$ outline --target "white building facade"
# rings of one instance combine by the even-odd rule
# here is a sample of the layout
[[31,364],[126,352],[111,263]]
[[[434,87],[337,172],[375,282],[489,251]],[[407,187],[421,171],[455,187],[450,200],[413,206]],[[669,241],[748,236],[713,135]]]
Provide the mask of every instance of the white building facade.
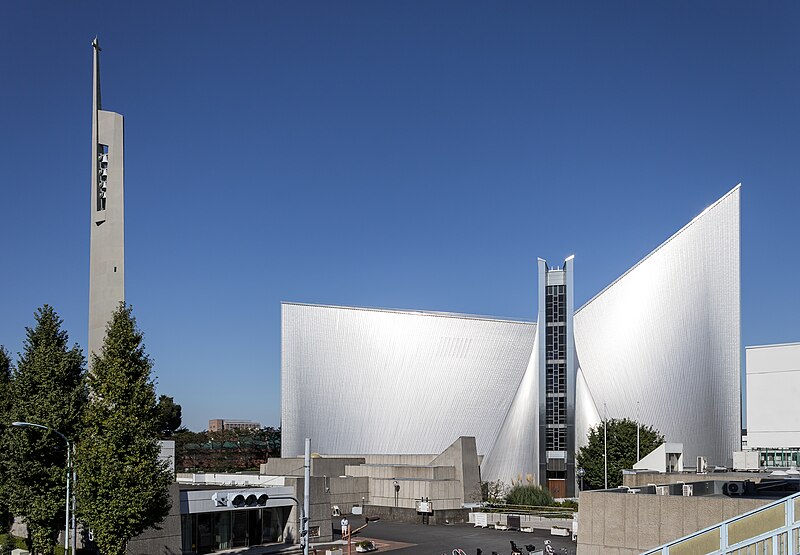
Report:
[[746,347],[747,427],[747,448],[759,452],[759,467],[787,467],[800,465],[800,421],[797,410],[797,403],[800,398],[800,343],[781,344]]
[[282,457],[302,455],[304,437],[310,437],[317,452],[333,454],[431,454],[439,452],[460,436],[475,436],[484,481],[499,479],[509,482],[530,475],[557,494],[574,495],[575,483],[574,452],[587,441],[588,428],[601,422],[601,416],[637,419],[660,430],[669,442],[682,442],[688,460],[704,455],[711,464],[730,464],[732,453],[740,448],[740,368],[739,186],[735,187],[579,309],[573,310],[574,257],[554,268],[539,260],[539,310],[537,323],[437,313],[324,306],[289,303],[282,304]]

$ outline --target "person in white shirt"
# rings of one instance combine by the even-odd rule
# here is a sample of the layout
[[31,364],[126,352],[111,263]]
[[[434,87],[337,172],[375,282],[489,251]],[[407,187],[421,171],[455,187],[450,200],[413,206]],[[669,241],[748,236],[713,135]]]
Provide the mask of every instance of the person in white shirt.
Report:
[[349,534],[349,522],[346,516],[342,518],[341,523],[341,529],[342,539],[346,538]]

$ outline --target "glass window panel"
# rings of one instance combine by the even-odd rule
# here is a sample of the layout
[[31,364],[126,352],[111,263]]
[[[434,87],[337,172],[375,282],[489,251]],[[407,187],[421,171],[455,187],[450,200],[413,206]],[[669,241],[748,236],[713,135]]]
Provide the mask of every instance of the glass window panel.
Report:
[[231,534],[230,513],[231,512],[225,511],[224,512],[214,513],[216,522],[215,523],[215,549],[220,550],[225,550],[230,549]]
[[242,547],[247,547],[248,540],[247,538],[248,528],[247,511],[232,511],[231,540],[231,548]]

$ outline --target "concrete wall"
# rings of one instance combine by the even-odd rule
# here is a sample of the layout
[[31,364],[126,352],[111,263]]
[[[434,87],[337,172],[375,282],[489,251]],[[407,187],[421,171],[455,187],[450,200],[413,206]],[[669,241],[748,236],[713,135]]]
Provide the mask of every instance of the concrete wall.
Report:
[[449,447],[432,461],[430,465],[444,465],[453,467],[455,471],[454,479],[458,481],[462,487],[459,495],[462,503],[477,502],[481,501],[480,472],[475,438],[461,436]]
[[[319,537],[312,538],[312,543],[332,541],[331,509],[333,505],[338,505],[343,514],[351,514],[353,505],[361,505],[363,498],[368,498],[369,493],[367,478],[329,478],[320,476],[311,478],[309,493],[310,497],[310,517],[309,528],[318,526],[320,531]],[[284,532],[284,536],[287,542],[296,542],[299,537],[298,529],[299,515],[297,508],[293,506]],[[295,488],[297,499],[302,502],[304,487],[304,478],[286,477],[286,485]]]
[[[384,506],[368,505],[364,509],[365,515],[372,516],[378,516],[384,520],[388,520],[419,524],[422,523],[422,516],[416,513],[416,510],[402,507],[397,508]],[[469,521],[469,510],[460,508],[448,510],[439,510],[434,507],[434,512],[429,519],[429,524],[436,525],[440,525],[450,523],[465,523]],[[351,525],[356,521],[351,518]]]
[[[353,465],[364,464],[365,460],[364,457],[331,458],[325,457],[312,457],[311,462],[311,476],[328,476],[328,477],[345,475],[345,468],[349,465]],[[298,476],[302,477],[304,474],[304,462],[303,457],[292,457],[290,458],[276,458],[270,459],[267,463],[260,465],[260,474],[264,475],[281,476]]]
[[408,454],[404,455],[398,454],[374,454],[364,456],[365,464],[379,465],[383,464],[402,465],[413,465],[420,466],[429,465],[437,456],[437,454]]
[[[461,509],[463,490],[460,482],[453,480],[398,479],[397,481],[400,486],[397,498],[397,507],[416,510],[417,501],[423,497],[430,498],[434,506],[434,510],[455,509]],[[391,507],[395,507],[395,499],[394,480],[369,478],[370,504]]]
[[173,483],[170,487],[170,496],[172,504],[169,514],[161,525],[159,529],[151,528],[129,541],[127,547],[127,555],[178,555],[182,554],[181,535],[181,525],[179,484]]
[[328,478],[328,489],[329,509],[334,505],[338,506],[343,514],[351,514],[353,506],[370,502],[369,481],[367,477],[358,477],[338,478]]
[[395,479],[414,479],[437,480],[452,480],[456,479],[456,469],[452,466],[421,466],[399,465],[348,465],[345,472],[349,476],[367,476],[373,478],[394,480]]
[[663,496],[640,494],[598,492],[581,492],[579,499],[578,555],[637,555],[644,551],[718,523],[724,520],[767,504],[770,500],[712,496],[706,497]]

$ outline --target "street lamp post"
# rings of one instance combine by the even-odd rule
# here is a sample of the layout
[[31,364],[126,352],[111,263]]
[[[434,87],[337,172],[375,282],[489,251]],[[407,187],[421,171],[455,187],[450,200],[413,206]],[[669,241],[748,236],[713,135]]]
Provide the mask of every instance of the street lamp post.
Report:
[[604,434],[604,489],[608,489],[608,465],[607,442],[607,412],[606,403],[604,402],[604,418],[603,422]]
[[585,474],[585,470],[581,467],[579,467],[577,471],[577,473],[580,479],[580,491],[584,490],[583,489],[583,479]]
[[72,443],[66,436],[57,430],[44,425],[33,423],[16,421],[18,422],[12,422],[12,426],[19,427],[33,427],[51,431],[57,434],[65,441],[67,450],[66,507],[66,514],[65,533],[64,550],[66,554],[70,546],[70,485],[70,481],[72,470],[72,462],[71,457]]

